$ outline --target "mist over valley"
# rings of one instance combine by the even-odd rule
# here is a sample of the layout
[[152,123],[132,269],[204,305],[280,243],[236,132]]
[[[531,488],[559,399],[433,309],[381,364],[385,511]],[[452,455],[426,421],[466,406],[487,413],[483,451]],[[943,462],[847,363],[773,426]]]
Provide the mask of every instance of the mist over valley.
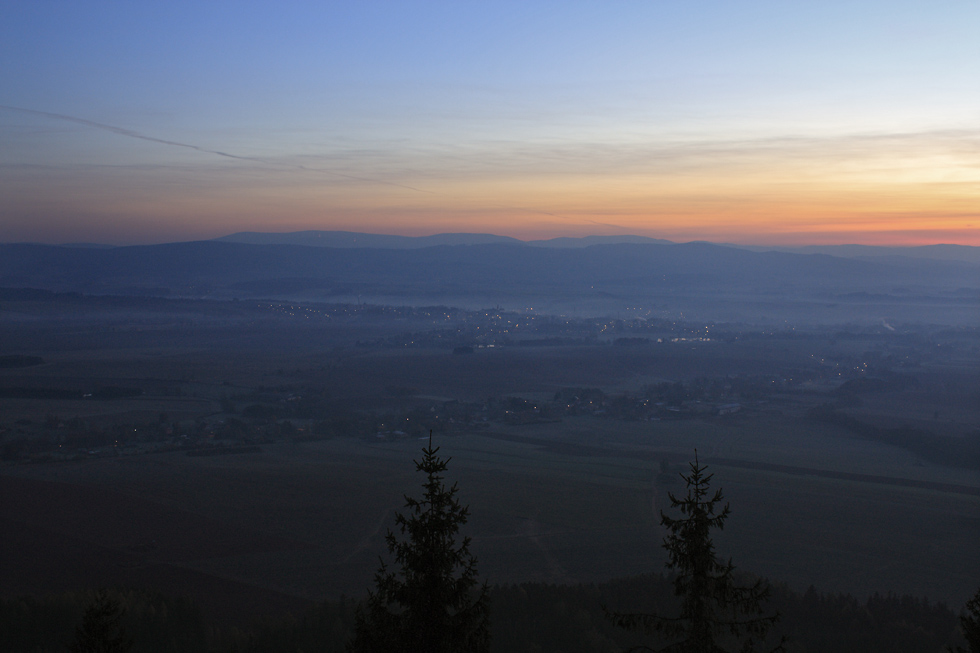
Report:
[[[473,516],[467,528],[484,577],[499,587],[498,605],[507,606],[509,583],[603,583],[663,569],[659,516],[696,449],[731,503],[734,517],[716,544],[744,570],[782,584],[787,607],[808,589],[866,597],[889,592],[960,605],[974,592],[980,519],[980,275],[971,250],[932,250],[929,257],[896,250],[825,253],[762,251],[705,243],[629,242],[548,246],[456,235],[423,242],[369,240],[369,247],[218,241],[112,248],[0,244],[0,482],[4,492],[1,572],[5,596],[42,595],[100,585],[129,585],[192,598],[215,623],[246,625],[249,618],[359,595],[368,587],[403,495],[416,485],[412,462],[431,431]],[[266,240],[309,240],[310,236],[285,234]]]

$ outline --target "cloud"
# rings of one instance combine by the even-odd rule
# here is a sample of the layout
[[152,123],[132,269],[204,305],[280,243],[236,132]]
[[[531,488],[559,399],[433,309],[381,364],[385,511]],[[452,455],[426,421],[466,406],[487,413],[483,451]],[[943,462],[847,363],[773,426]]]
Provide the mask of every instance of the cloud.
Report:
[[[300,140],[276,139],[262,144],[279,153],[249,156],[234,153],[235,148],[212,148],[63,114],[0,105],[0,109],[66,122],[160,146],[190,150],[212,157],[177,167],[149,160],[132,166],[114,157],[90,157],[74,165],[37,166],[8,155],[2,187],[8,194],[8,208],[18,205],[27,213],[56,204],[139,216],[194,215],[205,221],[256,215],[255,220],[305,220],[308,226],[353,216],[354,224],[389,221],[415,225],[485,225],[513,232],[553,229],[579,231],[592,227],[657,235],[681,229],[695,237],[724,229],[775,233],[862,228],[871,231],[923,228],[962,229],[972,221],[980,172],[980,130],[955,130],[722,139],[620,134],[604,141],[593,134],[501,139],[435,132],[430,138],[382,138],[368,133],[316,143],[316,132]],[[361,183],[327,183],[330,178]]]
[[[189,149],[203,153],[243,161],[329,175],[346,179],[371,183],[410,190],[419,193],[439,195],[440,193],[401,183],[386,180],[376,177],[347,174],[290,161],[288,159],[237,155],[188,143],[155,137],[133,130],[69,115],[1,104],[0,109],[8,110],[51,119],[70,122],[119,135],[162,145]],[[494,203],[495,207],[508,211],[512,211],[545,215],[567,221],[577,219],[539,209]],[[371,153],[375,156],[383,156],[387,153],[383,150],[376,150]]]

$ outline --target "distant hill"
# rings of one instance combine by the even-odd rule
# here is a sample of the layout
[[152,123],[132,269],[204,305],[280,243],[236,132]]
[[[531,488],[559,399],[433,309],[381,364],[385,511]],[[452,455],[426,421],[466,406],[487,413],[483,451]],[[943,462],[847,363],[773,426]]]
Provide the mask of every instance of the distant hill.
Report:
[[575,238],[569,237],[562,237],[545,240],[538,240],[528,241],[527,245],[542,247],[586,247],[594,245],[605,245],[631,243],[636,244],[674,244],[672,241],[632,235],[625,235],[621,236],[588,236]]
[[76,243],[65,243],[60,246],[66,247],[85,248],[108,249],[115,247],[114,245],[103,244],[97,243],[89,243],[80,242]]
[[[510,237],[478,233],[447,233],[416,237],[339,231],[306,231],[277,233],[271,232],[240,232],[214,239],[216,241],[260,245],[290,245],[341,248],[418,249],[442,245],[473,245],[504,244],[545,248],[583,248],[598,245],[639,244],[671,245],[676,243],[668,240],[632,235],[568,237],[523,241]],[[913,247],[895,247],[856,245],[837,245],[790,247],[723,244],[723,246],[758,252],[780,252],[798,254],[821,254],[850,259],[876,259],[889,258],[928,259],[980,264],[980,247],[945,244]],[[67,246],[106,247],[94,245],[65,245]]]
[[587,247],[527,247],[506,243],[394,249],[319,247],[277,244],[257,245],[220,241],[193,242],[103,249],[21,244],[0,245],[0,286],[94,293],[159,294],[165,291],[185,297],[251,291],[273,296],[308,288],[351,287],[367,292],[408,293],[417,291],[466,293],[491,291],[504,295],[535,293],[567,295],[602,288],[609,292],[683,291],[688,292],[717,292],[729,289],[789,292],[794,291],[883,292],[895,287],[977,288],[980,284],[980,266],[927,259],[859,259],[775,251],[757,252],[707,243],[594,245]]
[[951,261],[958,261],[976,264],[980,264],[980,247],[946,244],[909,247],[893,247],[846,244],[840,245],[791,247],[732,246],[759,252],[770,251],[810,254],[825,254],[838,257],[871,259],[883,257],[929,259]]
[[[567,237],[522,241],[511,237],[480,233],[445,233],[419,237],[354,232],[346,231],[310,230],[294,232],[239,232],[207,241],[256,245],[283,245],[351,249],[419,249],[440,246],[491,245],[510,245],[537,248],[564,249],[577,249],[603,245],[667,245],[684,244],[667,240],[635,235]],[[958,262],[980,266],[980,247],[948,244],[907,247],[874,246],[853,244],[801,246],[797,247],[750,245],[721,243],[713,245],[759,253],[774,252],[793,254],[826,255],[841,258],[884,262],[889,260],[900,267],[910,265],[910,259]],[[65,243],[59,247],[86,249],[113,249],[117,246],[93,243]],[[700,241],[686,245],[713,244]],[[19,245],[35,245],[35,243],[9,243]]]
[[286,233],[240,232],[215,239],[219,242],[228,242],[258,245],[292,245],[339,248],[415,249],[443,245],[507,244],[524,245],[523,241],[508,237],[489,234],[459,233],[448,233],[417,237],[363,233],[343,231],[326,231],[312,230]]
[[588,236],[576,238],[564,237],[542,240],[523,241],[509,237],[478,233],[447,233],[416,237],[339,231],[311,231],[277,233],[271,232],[240,232],[214,239],[219,242],[229,242],[259,245],[292,245],[343,248],[414,249],[443,245],[472,245],[499,244],[559,248],[576,248],[601,245],[629,243],[638,244],[674,244],[670,241],[640,236]]
[[101,249],[24,244],[0,245],[0,287],[105,295],[231,299],[255,298],[326,302],[362,302],[395,305],[447,305],[469,308],[496,306],[518,310],[531,307],[554,314],[621,315],[653,315],[782,325],[790,317],[803,323],[901,324],[905,321],[933,324],[974,325],[980,312],[980,265],[966,262],[892,256],[852,258],[794,252],[756,251],[701,242],[677,244],[647,243],[594,244],[587,246],[533,246],[505,242],[393,248],[369,247],[335,247],[205,241]]

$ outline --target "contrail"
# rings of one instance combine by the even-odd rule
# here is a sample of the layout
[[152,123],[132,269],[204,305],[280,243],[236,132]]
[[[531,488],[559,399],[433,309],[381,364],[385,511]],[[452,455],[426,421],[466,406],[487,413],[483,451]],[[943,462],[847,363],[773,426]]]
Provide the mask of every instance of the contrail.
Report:
[[[132,130],[69,115],[0,104],[0,109],[4,109],[74,123],[120,135],[159,144],[189,149],[204,153],[237,160],[261,163],[268,165],[281,166],[311,172],[317,172],[353,180],[361,181],[401,188],[421,193],[436,194],[435,192],[395,182],[346,174],[318,168],[311,168],[297,164],[288,164],[278,161],[257,157],[243,156],[186,143],[151,136]],[[574,218],[541,210],[500,204],[495,204],[500,208],[515,211],[520,211],[555,217],[563,220],[578,221],[623,229],[617,225],[610,225],[580,218]]]
[[209,149],[194,145],[148,136],[135,131],[68,115],[23,108],[6,105],[0,105],[4,109],[41,116],[75,123],[111,132],[116,134],[171,146],[181,147],[225,157],[242,160],[258,160],[251,157],[236,156],[225,152]]
[[354,180],[363,181],[397,187],[423,193],[432,193],[430,191],[394,182],[386,181],[374,178],[367,178],[321,169],[312,169],[305,166],[293,164],[285,164],[281,162],[257,157],[242,156],[191,144],[154,137],[132,130],[68,115],[5,105],[0,105],[0,108],[75,123],[116,134],[160,144],[190,149],[201,152],[238,160],[262,163],[268,165],[283,166],[308,171],[318,172]]

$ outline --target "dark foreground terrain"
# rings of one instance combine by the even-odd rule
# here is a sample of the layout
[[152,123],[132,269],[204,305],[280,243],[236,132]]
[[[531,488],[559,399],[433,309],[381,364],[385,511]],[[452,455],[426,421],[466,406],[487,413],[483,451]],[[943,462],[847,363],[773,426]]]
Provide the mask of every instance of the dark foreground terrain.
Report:
[[[496,589],[500,647],[549,639],[520,632],[521,601],[534,594],[553,620],[567,619],[593,650],[608,650],[616,638],[596,607],[598,593],[628,591],[608,581],[663,570],[659,511],[670,508],[665,494],[684,490],[677,474],[697,450],[732,504],[733,516],[715,543],[742,570],[779,583],[787,626],[810,637],[808,650],[849,650],[813,634],[826,626],[804,625],[795,615],[816,600],[833,619],[869,627],[860,637],[887,638],[884,624],[914,623],[925,639],[897,638],[927,651],[949,640],[953,615],[980,586],[980,336],[977,327],[893,321],[811,326],[801,322],[772,325],[630,316],[591,318],[504,311],[253,300],[164,299],[7,290],[0,292],[0,585],[4,599],[53,596],[105,586],[133,587],[192,600],[206,637],[233,637],[259,617],[290,612],[308,627],[346,636],[350,607],[340,595],[361,597],[369,586],[395,513],[420,484],[412,463],[431,429],[472,516],[468,526],[481,573]],[[289,642],[284,623],[268,621],[262,632]]]
[[[531,582],[493,587],[490,593],[492,612],[492,651],[591,652],[618,652],[632,646],[653,644],[653,638],[614,627],[602,606],[651,611],[672,609],[671,586],[662,576],[645,575],[592,584],[557,585]],[[311,650],[342,651],[352,635],[356,602],[348,598],[308,605],[282,617],[260,619],[240,628],[209,619],[194,601],[136,589],[125,588],[109,592],[126,611],[121,624],[137,652],[178,651],[189,652],[223,651],[290,652]],[[792,653],[819,651],[854,653],[879,650],[897,653],[945,650],[944,644],[961,642],[954,613],[945,606],[907,596],[876,595],[860,601],[851,596],[821,594],[812,589],[801,594],[776,586],[767,606],[781,615],[775,630],[787,637],[786,650]],[[5,651],[62,651],[73,638],[75,628],[94,592],[63,593],[45,598],[0,599],[0,633],[4,634]]]

